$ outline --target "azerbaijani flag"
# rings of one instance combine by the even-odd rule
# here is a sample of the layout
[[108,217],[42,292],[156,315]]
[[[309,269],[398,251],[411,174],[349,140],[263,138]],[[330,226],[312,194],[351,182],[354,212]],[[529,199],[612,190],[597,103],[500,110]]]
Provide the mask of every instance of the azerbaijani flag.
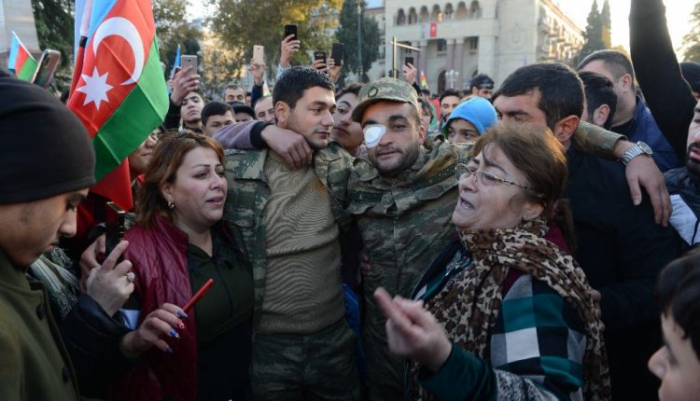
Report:
[[173,79],[177,68],[181,68],[181,47],[178,43],[177,47],[175,59],[172,70],[171,69],[170,79]]
[[271,96],[271,93],[268,85],[266,81],[264,81],[263,86],[263,97],[266,97]]
[[81,120],[91,135],[97,158],[95,177],[98,183],[90,190],[111,200],[124,210],[130,210],[134,207],[127,156],[142,144],[155,127],[161,124],[168,109],[169,103],[166,86],[160,63],[151,4],[151,0],[99,0],[86,3],[80,31],[82,48],[77,53],[82,56],[76,60],[76,69],[68,106]]
[[30,81],[32,78],[38,66],[37,62],[22,43],[14,31],[13,30],[8,62],[8,69],[15,73],[18,78],[25,81]]
[[420,80],[420,86],[423,88],[428,88],[428,84],[426,76],[424,72],[425,71],[421,71]]

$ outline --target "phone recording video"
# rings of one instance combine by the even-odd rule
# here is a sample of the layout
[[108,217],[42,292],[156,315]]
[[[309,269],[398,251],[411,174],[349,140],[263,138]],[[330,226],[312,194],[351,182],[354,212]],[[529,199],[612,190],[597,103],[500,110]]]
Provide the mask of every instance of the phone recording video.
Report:
[[288,24],[284,26],[284,38],[288,37],[290,35],[294,35],[292,39],[293,40],[298,40],[297,31],[298,28],[296,24]]

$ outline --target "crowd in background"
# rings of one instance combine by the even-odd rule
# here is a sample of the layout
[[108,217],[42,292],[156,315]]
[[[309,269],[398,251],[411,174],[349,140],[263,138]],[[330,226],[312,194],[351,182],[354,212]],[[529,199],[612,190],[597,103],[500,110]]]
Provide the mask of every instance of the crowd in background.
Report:
[[534,63],[519,68],[497,85],[487,74],[474,75],[465,91],[449,89],[435,96],[418,85],[416,67],[406,62],[399,76],[336,87],[343,60],[316,60],[310,67],[289,64],[301,43],[292,35],[283,38],[275,85],[267,91],[264,62],[251,60],[252,89],[230,84],[216,101],[199,92],[200,76],[188,66],[168,80],[169,108],[163,121],[127,159],[135,208],[122,212],[123,242],[111,243],[109,200],[87,190],[94,184],[95,152],[83,124],[51,93],[0,71],[0,108],[5,145],[0,150],[5,163],[0,183],[0,400],[352,400],[694,400],[700,392],[700,250],[700,114],[700,64],[677,62],[668,33],[662,0],[632,0],[630,14],[631,58],[617,50],[597,50],[573,68],[560,63]]

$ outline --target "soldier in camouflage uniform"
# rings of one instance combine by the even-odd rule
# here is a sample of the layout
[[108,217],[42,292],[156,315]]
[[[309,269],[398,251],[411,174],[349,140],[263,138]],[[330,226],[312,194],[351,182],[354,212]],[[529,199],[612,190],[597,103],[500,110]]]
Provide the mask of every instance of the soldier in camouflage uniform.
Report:
[[[356,159],[347,183],[347,193],[341,197],[348,212],[355,216],[372,269],[365,279],[366,312],[363,335],[369,378],[369,399],[391,401],[403,399],[403,374],[402,361],[389,354],[384,326],[386,321],[372,298],[373,291],[380,286],[397,295],[408,297],[431,262],[449,242],[454,233],[451,219],[458,193],[454,172],[455,164],[467,162],[471,155],[471,145],[453,145],[437,140],[431,150],[421,147],[425,134],[419,120],[417,94],[407,83],[391,78],[384,78],[364,86],[359,96],[360,102],[353,113],[353,119],[363,125],[369,160]],[[299,136],[289,131],[253,122],[245,125],[239,124],[224,129],[224,136],[236,135],[237,140],[229,146],[247,147],[268,145],[281,154],[287,151],[278,145],[284,135]],[[614,146],[621,136],[583,123],[579,129],[581,146],[590,151],[610,157]],[[262,144],[254,139],[256,130],[276,139]],[[314,152],[314,165],[317,169],[322,162],[318,157],[326,150]]]
[[[254,400],[358,400],[360,396],[359,379],[354,351],[357,337],[344,319],[344,307],[340,273],[340,230],[337,222],[346,221],[342,206],[352,158],[335,144],[316,156],[318,164],[295,170],[287,169],[273,150],[226,150],[226,174],[229,186],[224,218],[241,250],[242,255],[252,266],[255,288],[253,353],[251,373]],[[293,128],[305,135],[311,148],[326,147],[332,122],[331,111],[334,106],[333,85],[324,74],[315,70],[292,68],[277,82],[274,95],[279,126]]]
[[408,296],[434,258],[449,242],[454,233],[451,223],[451,217],[458,194],[457,182],[454,177],[455,163],[466,163],[470,157],[472,145],[454,146],[442,141],[436,141],[430,151],[421,145],[426,137],[419,118],[419,105],[416,91],[405,82],[390,78],[383,78],[367,85],[360,91],[360,102],[353,113],[353,119],[361,123],[367,134],[374,130],[383,133],[376,142],[366,135],[369,162],[357,163],[350,177],[348,211],[355,215],[364,245],[364,250],[373,267],[364,284],[366,308],[363,335],[368,371],[370,400],[402,400],[403,390],[402,360],[390,354],[386,342],[385,319],[371,295],[377,287],[384,287],[393,294]]

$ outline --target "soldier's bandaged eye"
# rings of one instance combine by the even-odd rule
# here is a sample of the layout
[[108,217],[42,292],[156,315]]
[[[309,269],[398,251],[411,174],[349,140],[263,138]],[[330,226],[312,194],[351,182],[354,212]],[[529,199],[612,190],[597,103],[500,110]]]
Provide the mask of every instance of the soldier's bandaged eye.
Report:
[[374,147],[378,145],[381,139],[386,132],[386,126],[379,124],[373,124],[367,126],[363,129],[365,141],[365,145],[368,149]]

